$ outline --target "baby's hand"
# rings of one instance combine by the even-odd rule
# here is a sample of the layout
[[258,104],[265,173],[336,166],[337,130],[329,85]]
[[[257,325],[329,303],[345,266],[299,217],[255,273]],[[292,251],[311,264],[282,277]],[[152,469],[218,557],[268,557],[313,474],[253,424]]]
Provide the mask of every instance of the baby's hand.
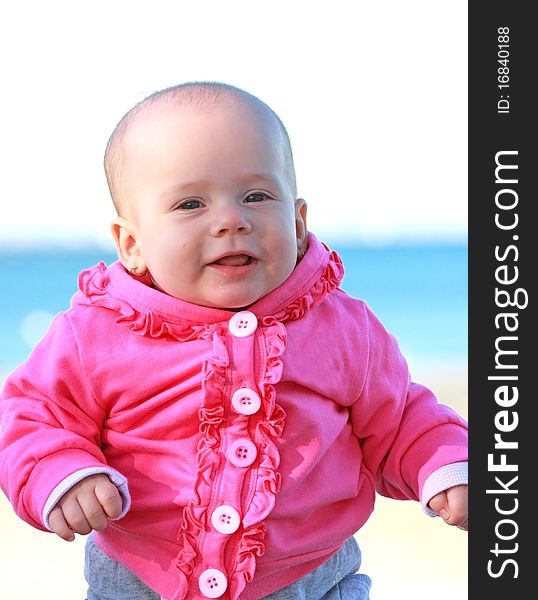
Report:
[[459,485],[450,488],[432,497],[429,503],[429,507],[440,515],[447,524],[456,526],[466,531],[468,530],[468,485]]
[[95,474],[82,480],[65,493],[49,515],[49,524],[53,532],[66,541],[72,541],[76,538],[73,533],[88,534],[93,530],[101,531],[108,525],[108,519],[117,517],[121,514],[122,506],[122,498],[117,488],[105,474]]

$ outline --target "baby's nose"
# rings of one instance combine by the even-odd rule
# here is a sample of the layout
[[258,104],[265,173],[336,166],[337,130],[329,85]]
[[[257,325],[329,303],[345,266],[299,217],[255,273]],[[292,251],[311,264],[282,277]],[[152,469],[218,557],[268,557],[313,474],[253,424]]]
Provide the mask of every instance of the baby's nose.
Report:
[[242,210],[241,207],[232,205],[220,208],[215,211],[214,218],[211,228],[213,235],[233,234],[242,233],[248,233],[253,229],[245,210]]

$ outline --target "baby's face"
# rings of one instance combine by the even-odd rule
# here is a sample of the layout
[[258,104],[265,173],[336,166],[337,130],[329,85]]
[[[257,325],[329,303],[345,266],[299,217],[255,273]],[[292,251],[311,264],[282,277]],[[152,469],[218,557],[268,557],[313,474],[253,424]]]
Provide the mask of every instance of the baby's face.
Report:
[[151,108],[149,114],[143,115],[127,138],[123,177],[133,234],[130,252],[146,266],[157,287],[169,295],[203,306],[237,309],[249,306],[284,282],[296,266],[298,245],[306,239],[306,207],[303,200],[295,200],[279,130],[265,114],[244,102],[232,102],[209,108],[177,107]]

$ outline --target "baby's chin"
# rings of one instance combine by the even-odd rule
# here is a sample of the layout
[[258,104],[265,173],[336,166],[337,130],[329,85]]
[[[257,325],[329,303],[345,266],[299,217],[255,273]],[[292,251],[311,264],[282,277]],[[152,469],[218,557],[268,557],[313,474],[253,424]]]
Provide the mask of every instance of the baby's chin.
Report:
[[247,310],[261,298],[254,297],[252,298],[237,298],[239,299],[222,298],[218,299],[198,297],[194,296],[190,297],[179,296],[175,294],[169,294],[178,299],[201,307],[220,310],[230,312],[238,312]]
[[221,310],[229,312],[237,312],[249,310],[250,307],[258,301],[258,298],[252,302],[246,304],[242,303],[235,305],[235,303],[231,305],[225,305],[225,306],[213,304],[202,304],[200,305],[205,307],[210,308]]
[[231,312],[239,312],[248,310],[269,292],[267,292],[261,296],[246,297],[234,299],[228,298],[221,298],[221,301],[216,300],[210,300],[206,299],[205,301],[194,302],[194,303],[205,307]]
[[275,290],[284,282],[279,279],[271,282],[266,281],[261,284],[255,281],[253,282],[220,286],[215,284],[212,290],[207,284],[204,289],[196,291],[181,289],[170,281],[168,286],[156,280],[152,275],[151,280],[153,287],[161,292],[181,301],[202,307],[231,312],[238,312],[247,310],[263,298]]

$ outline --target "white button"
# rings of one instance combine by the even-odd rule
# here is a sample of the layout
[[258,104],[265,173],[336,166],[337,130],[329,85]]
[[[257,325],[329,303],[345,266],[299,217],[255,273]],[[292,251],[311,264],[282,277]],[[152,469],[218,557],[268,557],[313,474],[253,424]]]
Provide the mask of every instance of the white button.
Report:
[[210,598],[217,598],[221,596],[225,593],[228,584],[226,575],[217,569],[209,568],[202,573],[199,578],[199,588],[203,596]]
[[240,516],[237,510],[231,506],[227,505],[221,505],[214,510],[211,517],[211,521],[214,528],[220,533],[229,535],[235,532],[239,528],[240,522]]
[[246,337],[252,334],[257,329],[257,318],[251,311],[241,311],[233,315],[229,322],[229,332],[235,337]]
[[255,444],[250,440],[246,438],[242,438],[235,441],[230,447],[227,454],[228,459],[237,467],[249,467],[254,461],[257,454],[257,450]]
[[251,415],[257,412],[261,405],[261,401],[259,395],[254,391],[248,388],[240,388],[234,392],[231,400],[233,408],[238,414]]

